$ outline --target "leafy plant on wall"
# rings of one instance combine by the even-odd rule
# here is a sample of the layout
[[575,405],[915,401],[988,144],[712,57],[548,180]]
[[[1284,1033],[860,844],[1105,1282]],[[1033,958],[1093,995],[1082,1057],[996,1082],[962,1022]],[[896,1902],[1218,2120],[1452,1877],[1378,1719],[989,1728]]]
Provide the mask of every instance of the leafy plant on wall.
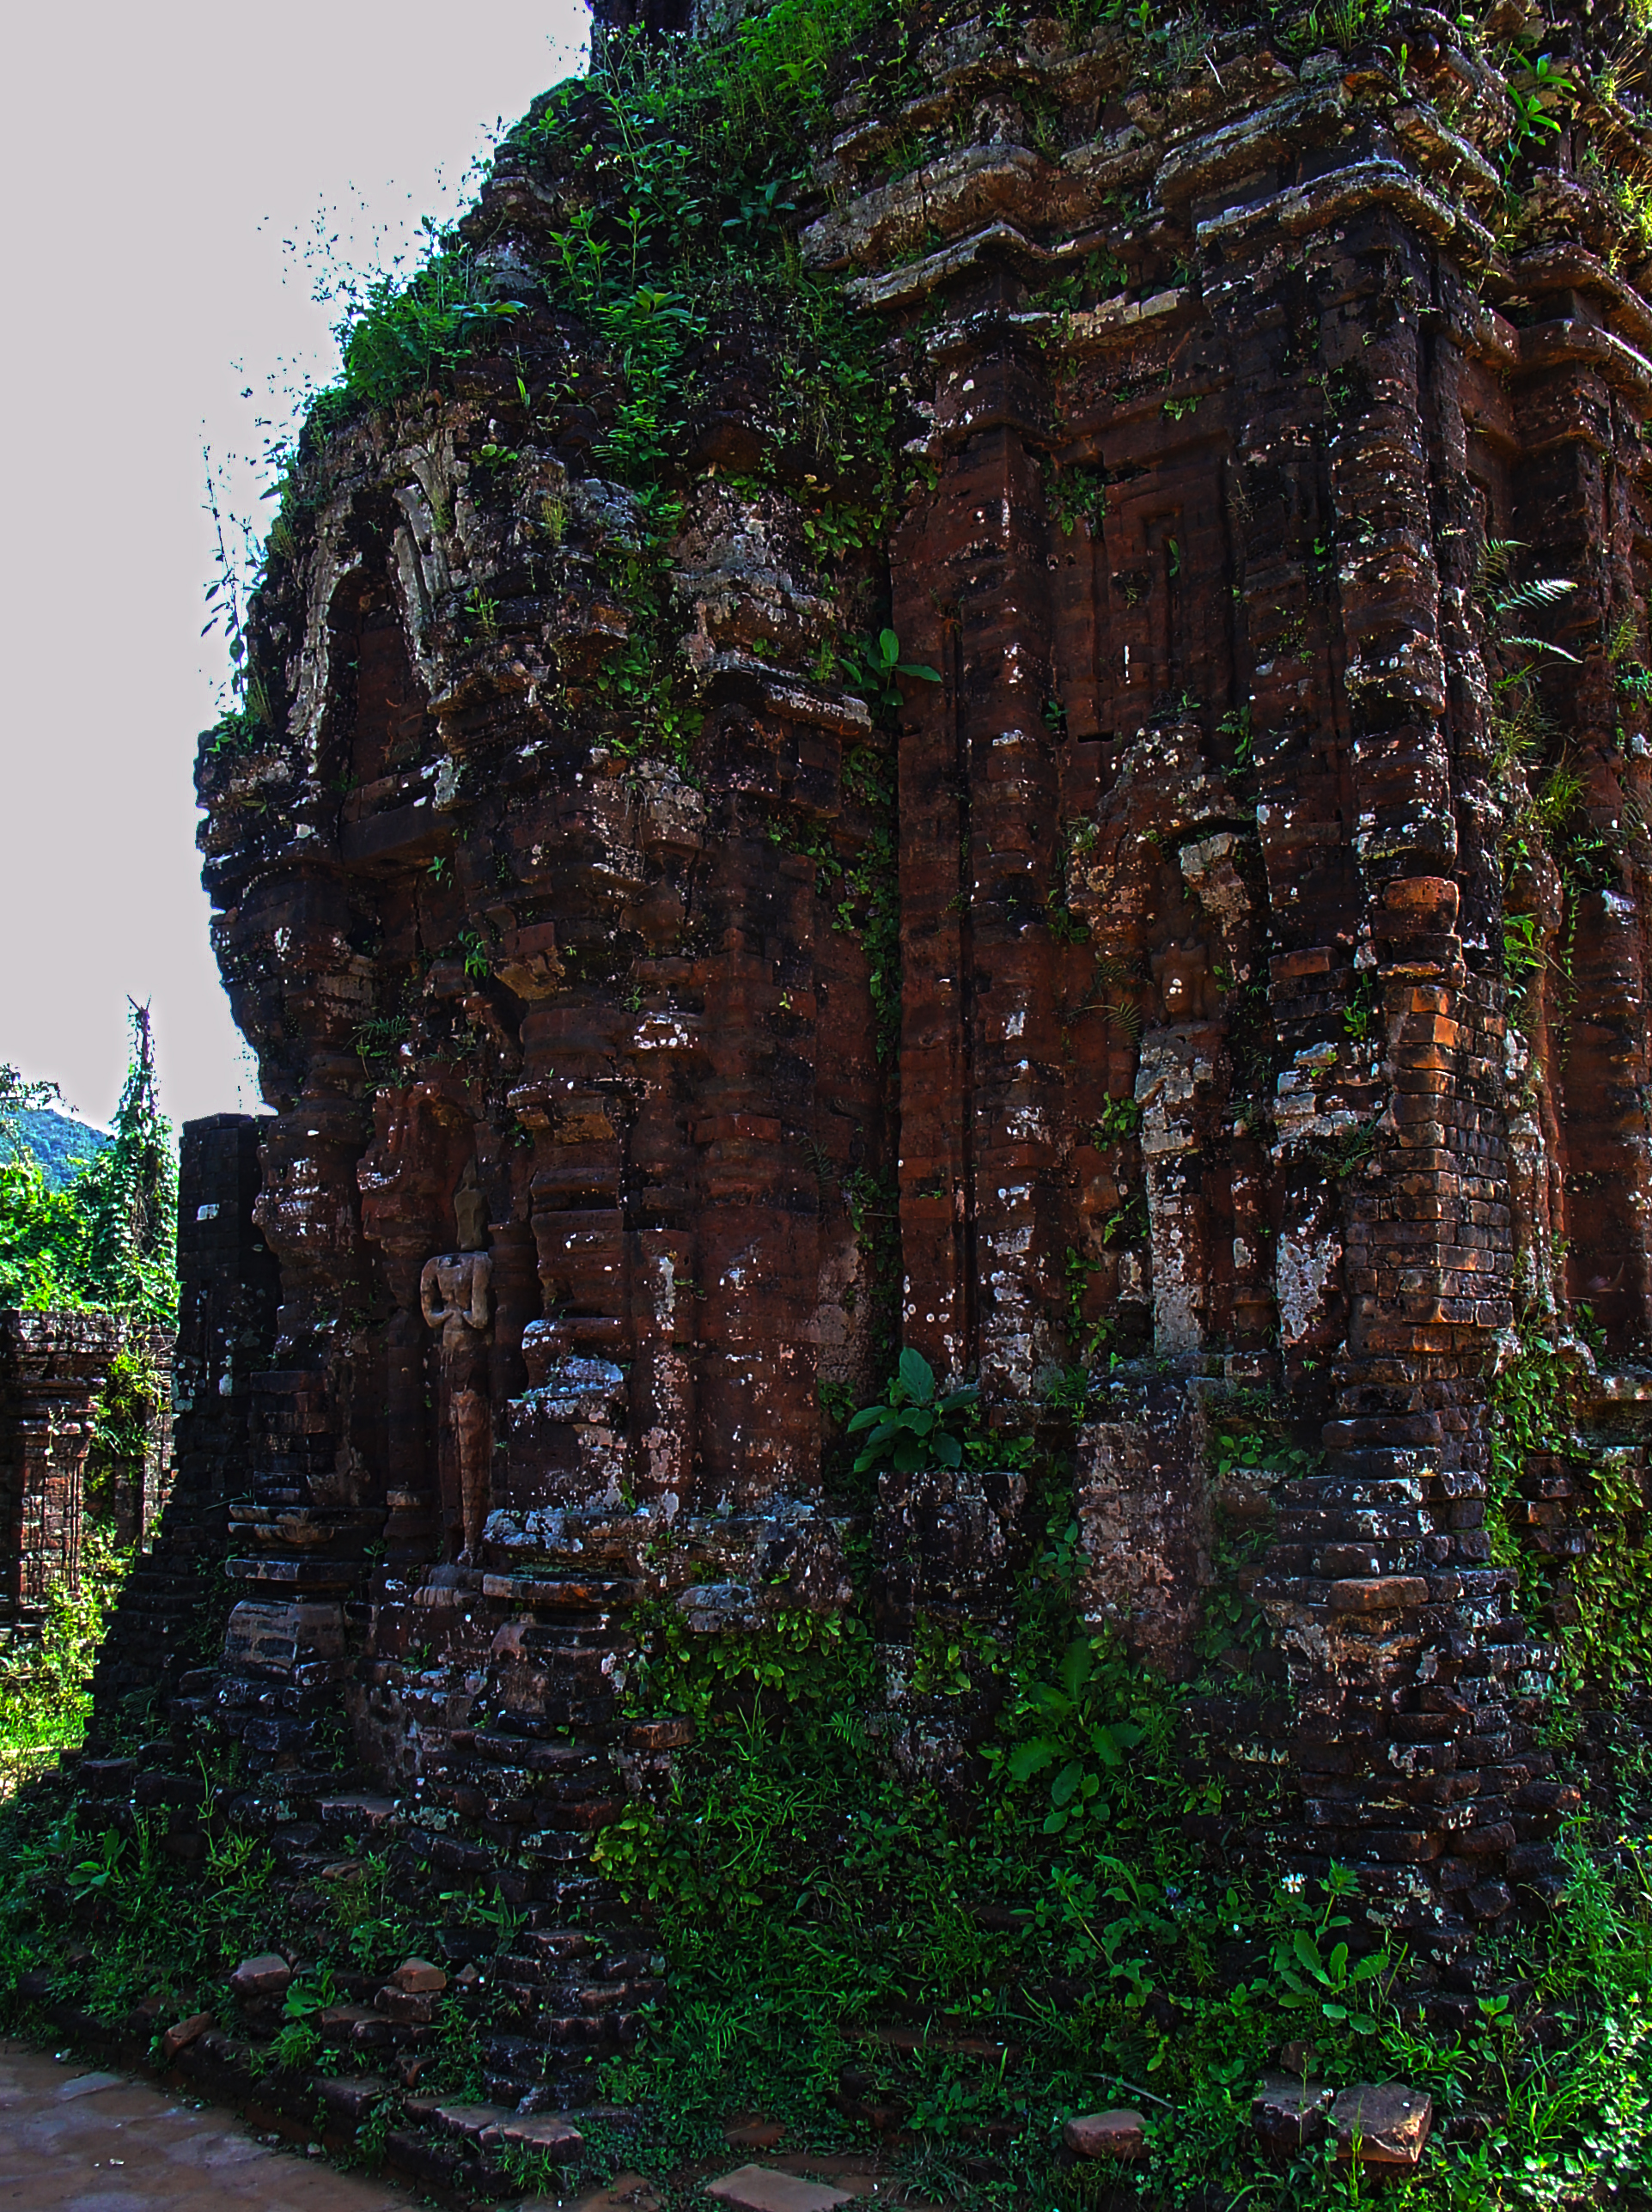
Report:
[[883,1402],[861,1410],[848,1423],[849,1432],[868,1436],[854,1466],[857,1473],[873,1472],[915,1472],[931,1466],[954,1468],[963,1464],[963,1443],[949,1424],[978,1398],[978,1387],[973,1384],[939,1394],[934,1370],[919,1352],[910,1347],[904,1350]]

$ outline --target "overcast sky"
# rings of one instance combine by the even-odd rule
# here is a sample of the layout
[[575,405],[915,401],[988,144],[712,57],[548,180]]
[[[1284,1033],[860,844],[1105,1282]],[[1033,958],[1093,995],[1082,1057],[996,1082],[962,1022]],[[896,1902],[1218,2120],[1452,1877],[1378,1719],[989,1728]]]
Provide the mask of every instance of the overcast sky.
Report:
[[282,242],[302,243],[324,215],[359,264],[379,231],[407,235],[423,212],[453,212],[472,157],[543,88],[582,65],[587,16],[580,0],[474,0],[466,8],[415,0],[287,0],[273,9],[219,0],[164,0],[149,9],[94,1],[21,9],[11,21],[0,158],[13,243],[0,381],[6,445],[0,734],[0,872],[6,923],[0,961],[0,1058],[56,1081],[88,1119],[107,1120],[125,1069],[126,996],[153,1002],[165,1107],[176,1119],[255,1106],[251,1072],[211,961],[198,870],[191,770],[197,732],[216,718],[223,646],[200,637],[211,528],[202,510],[204,438],[220,456],[259,450],[254,416],[271,411],[268,378],[308,368],[323,381],[337,356],[302,264]]

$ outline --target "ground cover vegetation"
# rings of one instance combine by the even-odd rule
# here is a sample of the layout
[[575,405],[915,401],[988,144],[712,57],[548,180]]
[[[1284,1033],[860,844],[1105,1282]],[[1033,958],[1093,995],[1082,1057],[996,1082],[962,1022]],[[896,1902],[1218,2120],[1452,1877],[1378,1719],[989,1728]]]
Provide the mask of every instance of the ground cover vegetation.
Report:
[[65,1175],[61,1161],[37,1155],[32,1136],[40,1127],[81,1129],[55,1112],[56,1086],[25,1081],[9,1066],[0,1069],[0,1307],[114,1313],[126,1325],[98,1403],[88,1461],[78,1587],[53,1587],[41,1634],[0,1654],[0,1789],[50,1752],[79,1745],[88,1715],[92,1662],[131,1560],[131,1547],[119,1542],[111,1508],[110,1485],[118,1470],[143,1462],[157,1404],[168,1383],[156,1364],[153,1337],[176,1324],[176,1136],[160,1109],[147,1009],[133,1009],[131,1060],[108,1138],[61,1156],[79,1164]]
[[[1551,1730],[1595,1785],[1565,1833],[1566,1900],[1482,1947],[1470,2023],[1446,2032],[1426,2024],[1405,1945],[1364,1909],[1354,1876],[1333,1863],[1317,1879],[1281,1873],[1275,1842],[1289,1797],[1265,1750],[1265,1707],[1289,1694],[1246,1573],[1267,1545],[1265,1524],[1226,1526],[1199,1658],[1187,1680],[1165,1683],[1082,1624],[1074,1592],[1076,1537],[1059,1437],[989,1434],[974,1407],[954,1410],[953,1440],[972,1465],[1018,1461],[1033,1475],[1042,1533],[1000,1624],[920,1618],[911,1647],[882,1646],[869,1607],[710,1645],[665,1616],[648,1624],[628,1692],[638,1715],[692,1714],[700,1732],[663,1801],[635,1806],[602,1840],[601,1858],[631,1900],[651,1909],[674,1970],[674,1995],[649,2041],[613,2074],[614,2090],[649,2105],[681,2152],[706,2148],[731,2107],[775,2111],[818,2132],[822,2108],[905,2136],[913,2186],[957,2199],[1058,2207],[1089,2201],[1097,2178],[1060,2167],[1055,2141],[1067,2113],[1125,2102],[1149,2114],[1149,2157],[1130,2186],[1161,2204],[1357,2203],[1370,2188],[1316,2147],[1284,2169],[1259,2159],[1247,2122],[1256,2077],[1294,2042],[1331,2082],[1400,2077],[1436,2096],[1437,2136],[1418,2175],[1381,2191],[1396,2204],[1466,2207],[1643,2202],[1652,2134],[1646,2002],[1652,1942],[1646,1740],[1617,1710],[1644,1696],[1645,1667],[1625,1646],[1625,1607],[1645,1602],[1645,1561],[1603,1542],[1597,1576],[1612,1593],[1559,1609],[1566,1679]],[[1497,1386],[1499,1463],[1511,1488],[1530,1453],[1576,1447],[1553,1345],[1535,1338],[1505,1368]],[[1220,1463],[1254,1481],[1299,1472],[1316,1456],[1265,1398],[1247,1394],[1216,1442]],[[927,1398],[921,1377],[901,1376],[866,1424]],[[1115,1366],[1093,1394],[1129,1386]]]
[[[1032,1484],[1037,1537],[996,1624],[931,1616],[892,1642],[865,1575],[841,1616],[786,1615],[753,1636],[692,1637],[671,1612],[643,1612],[625,1695],[634,1716],[691,1715],[698,1733],[661,1795],[636,1801],[600,1844],[604,1871],[671,1961],[671,1986],[638,2050],[611,2065],[604,2087],[640,2116],[632,2136],[587,2136],[594,2169],[621,2156],[658,2171],[716,2148],[733,2110],[766,2111],[816,2144],[883,2135],[914,2189],[984,2204],[1074,2208],[1100,2193],[1096,2172],[1063,2166],[1056,2146],[1066,2113],[1119,2102],[1149,2113],[1149,2156],[1123,2185],[1167,2205],[1330,2206],[1365,2201],[1372,2185],[1314,2148],[1285,2167],[1261,2163],[1247,2124],[1254,2081],[1285,2043],[1310,2044],[1326,2080],[1405,2078],[1435,2094],[1442,2122],[1417,2175],[1382,2192],[1405,2211],[1644,2203],[1652,2139],[1647,1999],[1652,1941],[1645,1738],[1614,1717],[1645,1697],[1646,1532],[1574,1432],[1570,1348],[1536,1323],[1495,1381],[1493,1534],[1534,1611],[1548,1606],[1564,1662],[1552,1734],[1590,1790],[1565,1825],[1566,1899],[1491,1941],[1466,2025],[1429,2027],[1410,1994],[1410,1960],[1341,1868],[1283,1874],[1272,1844],[1289,1807],[1259,1721],[1289,1691],[1247,1584],[1266,1526],[1228,1528],[1199,1661],[1183,1682],[1149,1674],[1078,1616],[1068,1424],[1130,1377],[1090,1367],[1076,1311],[1074,1373],[1021,1431],[995,1427],[906,1361],[841,1448],[844,1493],[866,1502],[855,1467],[878,1437],[919,1466],[1019,1466]],[[907,88],[911,24],[884,0],[783,0],[712,47],[612,39],[604,70],[539,101],[504,146],[591,187],[539,276],[594,340],[594,466],[633,490],[641,521],[619,583],[647,615],[611,679],[640,741],[692,769],[695,709],[668,662],[664,576],[700,349],[745,326],[777,365],[771,402],[796,432],[787,480],[824,555],[860,566],[864,636],[838,639],[822,679],[847,668],[881,712],[902,669],[877,597],[876,543],[905,486],[891,381],[875,331],[798,261],[795,232],[810,207],[804,149],[824,130],[846,53]],[[0,1988],[31,1972],[104,2017],[159,1999],[156,2019],[224,2002],[223,1977],[245,1952],[289,1942],[302,1965],[268,2066],[297,2071],[316,2057],[318,2007],[466,1925],[509,1947],[515,1923],[502,1898],[415,1880],[358,1838],[355,1878],[296,1894],[227,1813],[241,1777],[221,1746],[198,1765],[209,1856],[188,1868],[164,1852],[160,1813],[119,1833],[52,1780],[1,1816]],[[368,287],[285,481],[272,558],[327,430],[369,408],[416,407],[476,350],[508,353],[521,309],[493,296],[457,232],[408,286]],[[1564,1569],[1522,1551],[1516,1509],[1528,1460],[1559,1453],[1582,1468],[1592,1546]],[[1236,1404],[1219,1456],[1256,1482],[1310,1464],[1316,1447],[1265,1404]],[[1074,0],[1069,20],[1135,24],[1149,71],[1198,64],[1201,18]],[[1301,10],[1246,9],[1296,48],[1384,37],[1382,0]],[[430,2085],[477,2094],[486,1995],[447,1998]],[[1511,163],[1550,132],[1554,92],[1534,49],[1508,153]],[[1525,669],[1528,613],[1489,570],[1486,604]],[[254,742],[268,710],[251,671],[220,741]],[[363,2129],[362,2157],[383,2142],[383,2115]]]

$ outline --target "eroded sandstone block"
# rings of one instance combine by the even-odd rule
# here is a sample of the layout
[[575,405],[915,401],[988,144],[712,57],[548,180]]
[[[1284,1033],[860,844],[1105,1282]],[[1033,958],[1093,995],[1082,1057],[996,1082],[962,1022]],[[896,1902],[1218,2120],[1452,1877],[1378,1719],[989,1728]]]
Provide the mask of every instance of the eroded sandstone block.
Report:
[[1140,2157],[1145,2146],[1145,2124],[1142,2113],[1132,2108],[1120,2108],[1070,2118],[1064,2124],[1063,2140],[1067,2148],[1085,2159],[1131,2160]]
[[1340,2093],[1331,2107],[1329,2119],[1339,2164],[1355,2160],[1376,2167],[1411,2168],[1417,2165],[1430,2133],[1433,2100],[1428,2093],[1395,2082],[1381,2085],[1356,2085]]

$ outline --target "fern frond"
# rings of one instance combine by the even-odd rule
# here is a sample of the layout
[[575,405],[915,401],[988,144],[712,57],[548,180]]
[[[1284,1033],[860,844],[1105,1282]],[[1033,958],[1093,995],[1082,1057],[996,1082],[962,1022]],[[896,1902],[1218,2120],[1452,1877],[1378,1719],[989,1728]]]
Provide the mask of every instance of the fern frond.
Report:
[[1553,606],[1579,588],[1575,579],[1551,577],[1533,580],[1495,600],[1494,609],[1500,617],[1538,607]]
[[1125,958],[1110,948],[1097,952],[1092,974],[1093,985],[1125,986],[1137,972],[1140,964]]
[[1483,585],[1500,582],[1507,576],[1513,553],[1524,548],[1524,541],[1510,539],[1489,538],[1485,542],[1478,566],[1478,580]]

